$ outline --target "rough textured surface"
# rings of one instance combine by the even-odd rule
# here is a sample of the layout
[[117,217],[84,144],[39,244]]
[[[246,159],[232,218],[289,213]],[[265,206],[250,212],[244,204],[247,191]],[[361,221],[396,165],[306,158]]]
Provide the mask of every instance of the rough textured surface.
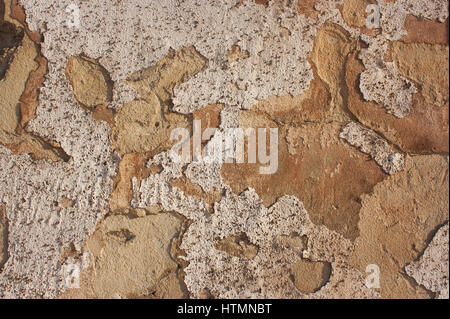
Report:
[[[227,298],[259,297],[263,298],[322,297],[375,297],[377,293],[365,287],[362,275],[344,261],[353,248],[351,242],[321,226],[316,226],[312,224],[302,203],[292,196],[282,197],[269,209],[264,206],[252,188],[239,195],[234,195],[228,187],[222,200],[214,205],[214,214],[209,215],[204,201],[185,195],[178,189],[169,185],[168,180],[181,175],[181,166],[170,161],[167,154],[161,154],[151,161],[163,165],[163,171],[142,181],[139,187],[134,180],[135,198],[132,203],[134,207],[145,207],[152,204],[160,204],[166,210],[174,210],[194,221],[184,235],[181,247],[186,254],[184,259],[190,263],[184,270],[186,274],[185,281],[188,288],[193,297],[200,297],[206,290],[212,297]],[[300,293],[289,278],[289,265],[302,256],[314,261],[328,261],[332,263],[333,275],[323,288],[311,295]],[[222,239],[238,233],[245,233],[250,243],[258,247],[258,253],[252,257],[245,254],[238,257],[217,249],[214,245],[214,238]],[[278,235],[287,235],[294,233],[308,238],[307,248],[299,249],[294,246],[285,247],[276,241]],[[231,219],[228,213],[231,208],[235,213]]]
[[[345,123],[306,123],[293,127],[289,125],[279,127],[279,163],[277,173],[263,176],[259,174],[259,165],[247,163],[239,164],[224,164],[221,171],[222,178],[226,184],[230,185],[235,193],[239,193],[250,187],[254,188],[267,206],[273,204],[277,198],[285,194],[294,195],[302,201],[307,209],[313,222],[318,224],[322,224],[350,239],[355,239],[358,235],[358,214],[361,206],[359,198],[362,194],[370,192],[374,186],[385,178],[383,171],[370,158],[339,138],[339,134]],[[278,127],[265,116],[255,114],[258,108],[256,105],[254,110],[244,111],[240,119],[242,127]],[[276,115],[272,116],[277,119]]]
[[413,83],[398,74],[398,70],[393,62],[385,62],[376,59],[383,55],[386,51],[386,45],[380,39],[379,42],[372,42],[368,49],[364,49],[359,56],[363,62],[366,69],[360,76],[360,88],[365,99],[371,101],[384,105],[388,113],[390,113],[399,118],[403,118],[409,114],[412,100],[412,94],[417,92]]
[[429,3],[425,0],[416,1],[404,0],[392,2],[386,2],[382,0],[378,0],[377,3],[380,9],[380,21],[381,33],[374,37],[363,35],[360,38],[369,45],[367,49],[362,49],[359,56],[365,66],[366,70],[361,73],[360,80],[360,88],[363,95],[366,100],[373,101],[384,105],[388,113],[392,114],[399,118],[402,118],[409,114],[412,95],[416,90],[412,82],[401,76],[398,72],[396,65],[392,62],[384,61],[384,56],[387,51],[387,41],[399,40],[405,33],[403,26],[407,14],[411,14],[429,19],[439,19],[440,22],[444,22],[448,16],[448,2],[444,0],[436,0]]
[[449,299],[449,254],[448,250],[449,244],[449,227],[448,223],[446,225],[439,229],[430,244],[426,249],[420,260],[414,262],[408,265],[405,269],[408,275],[412,277],[420,284],[432,291],[438,293],[438,298],[443,299]]
[[357,59],[356,55],[352,55],[347,62],[346,79],[348,89],[348,108],[357,119],[365,126],[379,133],[390,142],[395,145],[404,152],[424,154],[437,153],[448,153],[449,149],[449,141],[448,137],[449,133],[449,103],[447,102],[445,106],[439,107],[428,104],[420,93],[413,95],[411,108],[408,116],[398,119],[387,113],[375,103],[365,101],[358,91],[359,75],[364,69],[363,65]]
[[[0,297],[7,298],[358,298],[448,298],[448,165],[448,0],[318,0],[296,1],[239,0],[93,1],[0,0]],[[251,153],[245,150],[245,163],[174,163],[169,156],[173,128],[186,128],[191,145],[197,134],[214,127],[219,131],[201,142],[204,151],[220,145],[225,128],[278,128],[277,170],[272,174],[260,175],[261,162],[247,163]],[[367,266],[375,264],[380,270],[380,289],[367,286]],[[367,25],[369,3],[380,7],[380,26]],[[70,286],[77,280],[67,275],[72,266],[80,270],[79,287]],[[199,133],[193,120],[202,120]]]
[[[111,189],[111,179],[115,170],[116,162],[111,153],[107,127],[96,123],[87,113],[76,107],[76,101],[71,100],[62,111],[61,117],[38,113],[35,121],[47,121],[53,124],[43,127],[40,135],[49,138],[49,131],[56,140],[61,141],[61,145],[71,157],[70,163],[62,162],[54,163],[45,160],[33,161],[29,155],[15,155],[7,148],[0,146],[0,179],[2,184],[0,190],[0,201],[5,204],[8,227],[8,249],[9,257],[0,274],[0,296],[10,298],[53,297],[64,288],[63,275],[63,264],[60,260],[61,249],[70,245],[80,246],[93,231],[97,222],[103,217]],[[64,93],[57,89],[66,83],[62,72],[59,81],[50,89],[43,88],[41,92],[41,107],[46,103],[64,98]],[[74,206],[65,208],[59,205],[59,201],[63,196],[74,201]],[[78,212],[84,212],[83,218],[79,217]],[[56,79],[46,81],[47,85]],[[8,95],[2,94],[2,99]]]
[[370,130],[354,122],[351,122],[343,128],[338,137],[345,139],[350,144],[356,147],[373,158],[383,169],[387,174],[392,174],[404,169],[404,158],[403,154],[396,152],[387,142]]
[[7,248],[8,250],[8,226],[5,214],[4,208],[2,205],[0,213],[0,269],[2,268],[7,259],[8,255]]

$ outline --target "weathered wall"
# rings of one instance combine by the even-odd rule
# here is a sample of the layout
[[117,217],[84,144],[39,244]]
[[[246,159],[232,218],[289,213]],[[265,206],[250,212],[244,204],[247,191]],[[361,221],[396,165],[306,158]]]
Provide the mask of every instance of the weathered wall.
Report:
[[[448,298],[449,135],[448,4],[447,0],[403,0],[231,1],[169,0],[159,1],[97,0],[91,1],[3,0],[0,17],[0,298],[246,298]],[[184,128],[194,134],[193,120],[201,120],[204,128],[278,128],[278,166],[275,174],[261,175],[259,163],[175,163],[167,153],[174,143],[169,138],[173,128]],[[380,268],[380,288],[366,287],[366,266],[374,264]],[[366,7],[377,3],[381,14],[379,27],[368,27]],[[67,286],[67,268],[75,265],[81,269],[79,288]],[[216,134],[203,144],[212,147],[223,140]],[[73,3],[76,11],[65,10]]]

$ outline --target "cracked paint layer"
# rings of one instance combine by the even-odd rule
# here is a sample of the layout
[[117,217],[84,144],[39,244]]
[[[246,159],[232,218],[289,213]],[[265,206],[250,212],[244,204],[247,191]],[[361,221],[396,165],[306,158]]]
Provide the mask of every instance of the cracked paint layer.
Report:
[[[444,62],[448,44],[401,44],[408,15],[444,22],[448,16],[448,1],[378,0],[382,24],[378,30],[366,30],[360,16],[350,17],[349,8],[358,7],[353,1],[340,0],[252,2],[216,0],[118,1],[99,0],[79,2],[80,26],[67,25],[69,1],[21,0],[27,18],[22,45],[11,44],[1,55],[6,77],[0,84],[2,118],[0,122],[0,232],[0,284],[0,298],[51,298],[74,291],[65,287],[65,268],[72,264],[81,266],[89,297],[126,297],[305,298],[376,298],[382,296],[429,296],[449,288],[440,268],[430,277],[422,277],[422,269],[437,268],[428,259],[442,240],[437,235],[418,263],[416,251],[402,254],[379,234],[393,229],[408,250],[408,235],[417,233],[414,248],[423,245],[432,227],[448,222],[448,209],[426,204],[425,191],[417,180],[425,180],[438,191],[433,195],[445,204],[445,192],[440,188],[448,182],[448,163],[442,154],[411,158],[407,151],[449,152],[442,137],[448,128],[448,87],[429,84],[434,78],[429,64],[414,70],[401,55],[411,51],[428,57],[434,53]],[[173,163],[167,153],[170,129],[179,126],[191,129],[189,120],[207,115],[211,105],[218,105],[214,128],[244,127],[247,123],[280,127],[285,168],[272,181],[254,179],[251,172],[232,177],[233,169],[219,163]],[[388,197],[394,209],[398,199],[406,200],[410,180],[419,206],[404,210],[400,216],[392,216],[378,204]],[[380,291],[365,286],[364,267],[372,261],[372,256],[387,274]],[[418,104],[423,110],[425,126],[422,143],[412,134],[415,123],[401,126],[399,134],[383,124],[422,119],[416,115]],[[355,95],[381,110],[389,119],[381,121],[359,113],[367,104],[353,105]],[[333,192],[331,200],[318,200],[327,184],[338,189],[342,181],[350,190]],[[16,147],[18,131],[39,146]],[[137,264],[129,275],[138,280],[130,284],[123,275],[129,268],[128,259]],[[90,240],[99,234],[98,226],[106,233],[96,249]],[[424,287],[408,282],[402,267],[409,263],[406,272]],[[355,184],[341,171],[358,171]],[[206,149],[221,141],[218,134],[205,143]],[[363,69],[354,72],[352,61],[358,57]],[[289,187],[293,168],[301,172]],[[395,188],[397,197],[386,194],[386,187]],[[19,8],[17,1],[7,1],[8,8]],[[5,101],[10,83],[15,94]],[[364,249],[368,238],[376,251]],[[284,184],[271,190],[270,181]],[[367,153],[375,162],[363,163]],[[440,109],[428,108],[419,98]],[[377,232],[370,232],[368,225],[376,225]],[[176,254],[168,254],[169,247],[176,247]],[[347,78],[356,74],[356,85]],[[422,225],[424,218],[433,224]],[[250,178],[241,183],[242,175]]]
[[[182,165],[171,161],[167,153],[161,153],[153,158],[148,164],[157,163],[163,166],[163,171],[144,180],[138,186],[137,179],[133,181],[135,198],[132,202],[133,207],[144,208],[153,204],[159,204],[167,211],[176,211],[193,221],[184,235],[180,248],[186,252],[184,259],[190,263],[185,269],[185,282],[193,297],[199,297],[207,291],[210,295],[219,298],[322,298],[326,296],[338,298],[374,298],[378,294],[365,286],[363,276],[345,262],[352,249],[352,243],[335,232],[330,231],[325,227],[312,224],[302,203],[294,196],[286,196],[279,199],[273,206],[266,208],[252,188],[238,195],[233,194],[229,187],[225,187],[226,195],[214,205],[214,213],[210,215],[203,200],[184,195],[182,191],[170,185],[169,181],[182,175]],[[330,279],[323,288],[311,295],[300,293],[289,278],[289,265],[302,257],[314,261],[330,261],[333,269]],[[259,248],[254,258],[232,256],[214,247],[214,238],[223,239],[236,233],[245,233],[251,243]],[[289,235],[293,233],[309,238],[307,247],[303,250],[292,247],[284,247],[276,241],[279,235]]]
[[386,53],[387,47],[387,41],[393,41],[398,40],[406,33],[403,29],[404,22],[407,14],[412,14],[419,17],[424,17],[430,19],[437,19],[443,23],[448,17],[448,1],[442,0],[430,1],[430,3],[424,0],[419,1],[407,0],[401,0],[393,2],[386,2],[383,0],[377,0],[380,12],[380,25],[381,33],[374,37],[363,35],[360,38],[367,43],[368,48],[361,50],[360,57],[365,66],[366,70],[361,73],[360,80],[360,88],[366,100],[373,101],[384,105],[388,113],[390,113],[399,118],[403,118],[409,114],[412,94],[416,93],[416,89],[412,82],[399,74],[397,68],[393,62],[386,62],[383,58]]

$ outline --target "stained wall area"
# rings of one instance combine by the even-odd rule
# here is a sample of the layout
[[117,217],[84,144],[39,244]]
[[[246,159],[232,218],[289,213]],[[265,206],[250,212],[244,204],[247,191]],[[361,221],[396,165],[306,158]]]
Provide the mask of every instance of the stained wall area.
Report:
[[[101,0],[84,1],[0,0],[0,298],[449,298],[448,248],[449,188],[449,71],[448,0],[268,0],[199,1]],[[175,161],[171,154],[174,128],[186,131],[188,144],[195,144],[196,134],[205,134],[207,128],[217,129],[200,146],[207,150],[221,146],[227,129],[277,129],[277,165],[274,173],[261,174],[261,163],[252,163],[246,147],[243,161],[200,161],[192,156],[187,163]]]

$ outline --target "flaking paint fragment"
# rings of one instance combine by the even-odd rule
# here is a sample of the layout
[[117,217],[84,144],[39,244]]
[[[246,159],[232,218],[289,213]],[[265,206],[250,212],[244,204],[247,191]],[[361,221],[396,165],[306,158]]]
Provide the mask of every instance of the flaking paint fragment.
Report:
[[389,145],[387,141],[382,138],[372,131],[355,122],[350,122],[340,132],[339,137],[346,140],[350,144],[356,147],[361,151],[371,156],[380,167],[388,174],[393,174],[404,169],[404,155],[396,151],[393,147]]
[[[172,162],[167,153],[161,153],[149,161],[148,165],[158,163],[163,166],[163,171],[143,180],[138,184],[137,179],[133,180],[134,198],[131,204],[135,207],[144,207],[154,204],[161,204],[163,209],[176,211],[193,221],[184,235],[180,248],[187,254],[182,258],[190,263],[184,268],[186,284],[192,297],[201,297],[206,288],[213,297],[222,298],[321,298],[327,297],[344,298],[373,298],[378,296],[376,291],[366,288],[362,275],[345,262],[352,250],[352,245],[350,241],[325,227],[312,224],[302,203],[293,196],[283,196],[273,206],[265,208],[255,191],[251,188],[239,195],[233,194],[228,185],[224,186],[225,194],[222,199],[214,204],[214,213],[209,215],[204,200],[185,195],[181,190],[170,185],[169,181],[180,176],[182,172],[182,165]],[[317,261],[326,261],[331,263],[333,271],[329,281],[318,291],[312,294],[304,294],[297,290],[289,278],[290,270],[289,266],[301,257]],[[247,236],[249,243],[258,247],[256,255],[251,258],[229,254],[213,245],[215,241],[224,239],[238,233],[243,233]],[[307,247],[303,249],[293,246],[289,247],[277,241],[280,235],[290,235],[294,233],[308,237]]]
[[407,33],[403,29],[407,13],[429,19],[437,19],[443,23],[448,17],[448,1],[444,0],[436,0],[430,1],[422,0],[418,1],[414,0],[397,0],[393,2],[381,0],[377,0],[377,4],[380,14],[380,26],[381,32],[375,36],[361,35],[361,39],[368,44],[368,48],[361,50],[359,57],[363,62],[366,68],[361,74],[360,81],[360,89],[365,99],[369,101],[374,101],[383,105],[388,112],[399,118],[403,118],[409,114],[412,98],[412,94],[416,93],[416,89],[412,82],[401,76],[398,72],[397,68],[393,62],[387,62],[383,61],[385,55],[387,50],[387,42],[398,40]]
[[448,299],[449,297],[449,224],[447,223],[439,229],[419,260],[413,262],[405,267],[407,274],[415,279],[420,284],[424,286],[431,291],[436,292],[439,299]]

